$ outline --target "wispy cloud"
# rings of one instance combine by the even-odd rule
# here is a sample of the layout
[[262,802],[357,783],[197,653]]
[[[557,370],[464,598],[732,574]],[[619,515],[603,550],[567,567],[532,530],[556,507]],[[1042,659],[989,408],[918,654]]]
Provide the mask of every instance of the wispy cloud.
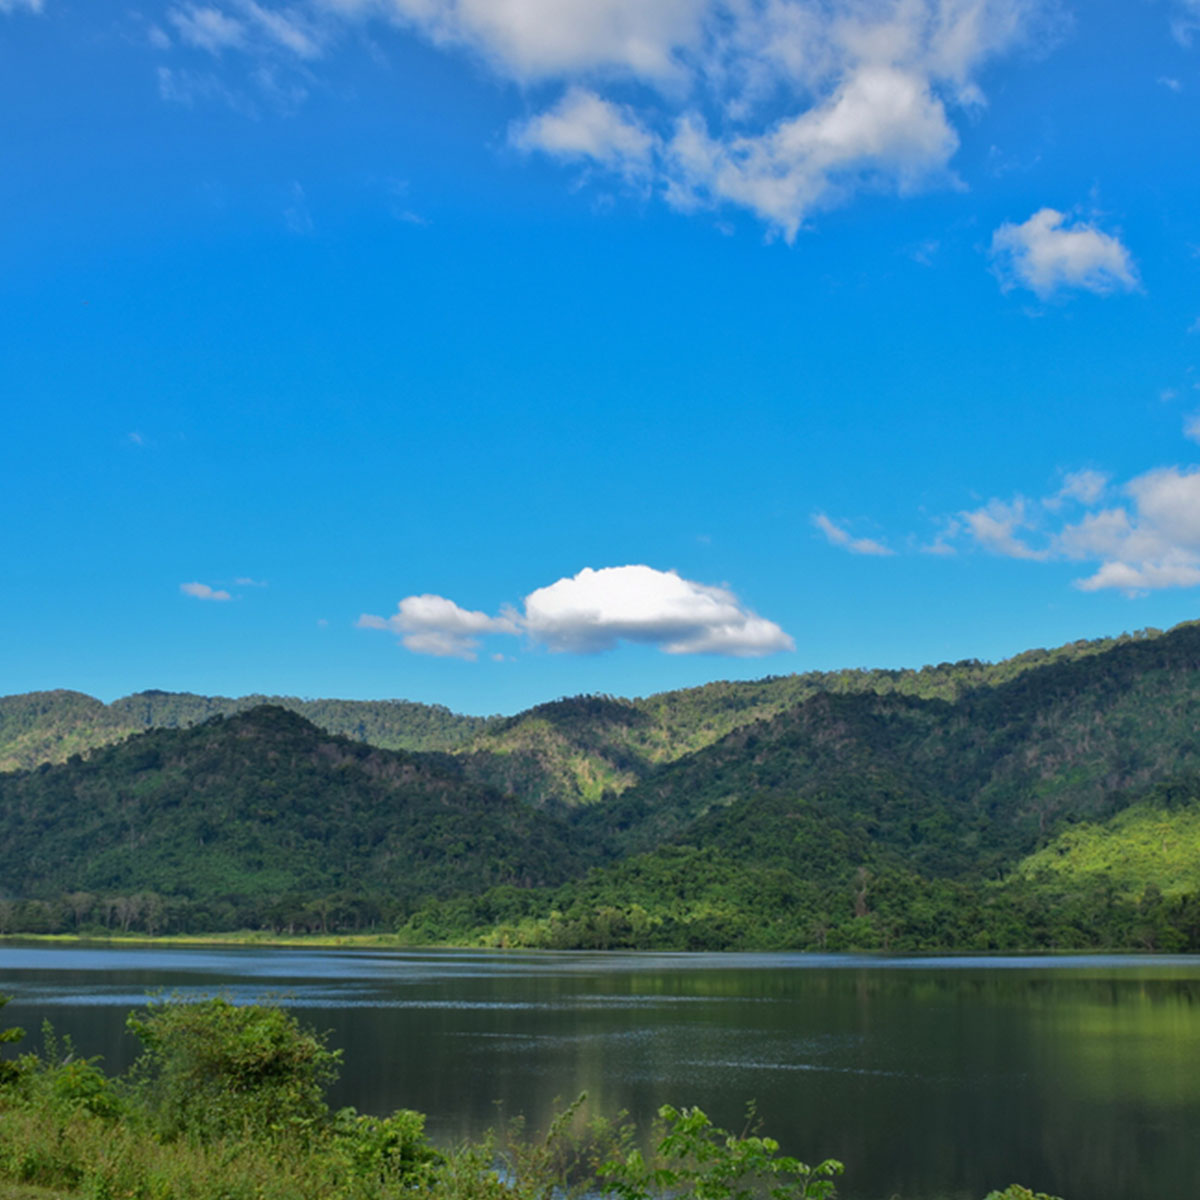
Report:
[[873,539],[853,536],[823,513],[817,513],[812,516],[811,521],[814,527],[819,530],[832,545],[842,548],[853,554],[876,556],[891,556],[895,552],[885,545]]
[[9,14],[19,11],[34,13],[40,13],[43,9],[43,0],[0,0],[0,14]]
[[709,653],[751,658],[794,648],[794,642],[779,626],[746,608],[729,588],[689,581],[674,571],[661,571],[642,564],[598,569],[588,568],[527,594],[521,610],[508,607],[495,616],[463,608],[447,598],[431,594],[405,597],[390,618],[364,614],[357,620],[360,628],[384,630],[398,634],[407,650],[429,655],[476,659],[484,634],[524,635],[530,643],[555,652],[588,654],[611,650],[622,642],[651,645],[668,654]]
[[527,95],[550,96],[510,130],[511,144],[652,191],[680,210],[742,208],[790,240],[814,215],[868,190],[907,195],[926,188],[958,186],[950,164],[959,144],[958,124],[985,101],[978,81],[990,62],[1024,44],[1045,45],[1055,38],[1052,0],[859,0],[851,4],[816,4],[808,0],[410,0],[298,0],[289,6],[246,0],[176,3],[169,12],[173,29],[186,46],[215,56],[248,55],[279,65],[312,63],[325,54],[347,25],[383,22],[400,26],[448,52],[466,52],[497,76],[525,86]]
[[1118,237],[1080,219],[1070,221],[1065,214],[1051,208],[1042,208],[1022,224],[1005,223],[994,232],[990,250],[994,267],[1003,287],[1021,287],[1029,289],[1043,299],[1064,291],[1083,290],[1103,295],[1118,291],[1134,290],[1140,285],[1132,257]]
[[199,582],[188,582],[179,584],[181,594],[200,600],[218,602],[228,602],[233,599],[232,595],[226,590],[213,587],[207,584]]

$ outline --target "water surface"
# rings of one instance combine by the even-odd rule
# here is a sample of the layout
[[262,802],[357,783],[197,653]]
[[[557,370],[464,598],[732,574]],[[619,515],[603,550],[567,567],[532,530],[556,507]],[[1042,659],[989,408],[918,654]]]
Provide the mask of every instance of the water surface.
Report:
[[841,1157],[848,1165],[839,1194],[847,1200],[981,1200],[988,1190],[1017,1180],[1072,1200],[1194,1200],[1200,1193],[1200,960],[1184,958],[889,959],[791,954],[492,954],[461,952],[392,953],[247,949],[92,949],[0,946],[0,990],[14,997],[4,1015],[34,1031],[45,1016],[86,1054],[102,1054],[110,1071],[128,1066],[138,1045],[123,1029],[125,1014],[155,992],[229,995],[239,1001],[280,997],[345,1051],[344,1068],[332,1101],[375,1113],[408,1106],[428,1113],[430,1134],[444,1142],[477,1135],[507,1114],[524,1113],[535,1127],[582,1090],[599,1109],[648,1119],[660,1103],[699,1104],[719,1123],[741,1128],[747,1100],[756,1100],[766,1130],[801,1158]]

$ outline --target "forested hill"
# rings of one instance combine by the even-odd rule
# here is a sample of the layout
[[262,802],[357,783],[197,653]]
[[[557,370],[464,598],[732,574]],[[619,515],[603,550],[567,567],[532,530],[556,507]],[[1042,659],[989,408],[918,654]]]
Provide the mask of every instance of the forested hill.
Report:
[[345,929],[380,923],[412,941],[562,946],[1028,949],[1070,946],[1200,948],[1200,623],[1031,656],[997,665],[953,664],[915,672],[858,672],[722,684],[633,701],[594,696],[559,701],[484,727],[453,751],[394,752],[325,731],[285,708],[266,706],[185,728],[151,730],[61,764],[0,775],[0,930],[123,927],[202,931],[234,928]]
[[788,710],[817,694],[882,694],[953,700],[976,688],[997,686],[1033,670],[1095,656],[1120,646],[1158,640],[1162,631],[1144,630],[1114,638],[1075,642],[1050,650],[1031,650],[995,664],[969,660],[915,669],[813,672],[748,681],[722,681],[635,699],[587,696],[556,700],[507,718],[463,716],[444,707],[399,700],[364,701],[255,695],[233,698],[147,690],[106,704],[82,693],[62,690],[0,697],[0,771],[28,769],[47,761],[56,763],[152,728],[185,728],[217,715],[228,716],[265,704],[288,708],[327,731],[390,749],[457,752],[467,756],[466,770],[477,780],[533,802],[588,803],[630,787],[665,763],[673,762],[714,743],[732,731]]
[[463,780],[451,760],[380,749],[324,733],[299,716],[279,707],[262,707],[183,730],[156,730],[94,752],[87,760],[0,776],[0,896],[57,899],[92,910],[120,901],[126,925],[129,898],[154,896],[159,911],[186,911],[190,926],[220,928],[270,920],[272,907],[318,898],[325,907],[347,904],[360,920],[363,904],[377,916],[415,898],[506,884],[527,886],[563,881],[587,864],[575,851],[564,820]]
[[444,707],[401,700],[362,701],[254,695],[232,698],[148,690],[106,704],[92,697],[69,689],[0,696],[0,771],[28,769],[45,762],[60,763],[71,757],[154,728],[186,728],[217,716],[230,716],[267,704],[294,711],[325,730],[387,749],[422,750],[449,750],[462,745],[491,725],[492,719],[459,715]]

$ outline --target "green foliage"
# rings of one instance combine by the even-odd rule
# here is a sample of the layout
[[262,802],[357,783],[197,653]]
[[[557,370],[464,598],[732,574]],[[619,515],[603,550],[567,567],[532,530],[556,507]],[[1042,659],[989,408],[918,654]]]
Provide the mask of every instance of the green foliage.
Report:
[[1041,1192],[1035,1193],[1021,1185],[1014,1184],[1001,1191],[992,1191],[984,1200],[1061,1200]]
[[[7,1060],[0,1060],[0,1087],[8,1086],[16,1082],[21,1073],[20,1067],[17,1063]],[[0,1045],[12,1045],[24,1038],[24,1030],[19,1027],[0,1028]],[[0,1011],[10,1002],[11,997],[0,995]]]
[[386,1118],[360,1114],[351,1106],[334,1113],[332,1129],[334,1151],[344,1159],[348,1173],[354,1178],[375,1183],[404,1181],[411,1185],[442,1162],[442,1157],[431,1147],[424,1132],[425,1115],[411,1110],[398,1110]]
[[1177,897],[1200,891],[1200,802],[1185,803],[1173,795],[1173,807],[1166,809],[1147,804],[1130,805],[1103,823],[1085,822],[1069,827],[1046,846],[1021,861],[1014,874],[1027,881],[1054,880],[1066,887],[1100,879],[1108,881],[1124,898],[1139,898],[1147,886],[1154,885],[1165,897]]
[[329,1118],[323,1090],[336,1076],[340,1052],[327,1049],[324,1038],[304,1028],[280,1007],[236,1006],[226,999],[218,997],[196,1003],[161,1002],[129,1017],[126,1025],[146,1047],[134,1070],[141,1101],[162,1137],[185,1136],[205,1143],[228,1136],[249,1136],[262,1140],[306,1141],[322,1131]]
[[636,1148],[623,1158],[606,1162],[601,1168],[607,1191],[623,1200],[654,1200],[658,1197],[674,1195],[692,1196],[697,1200],[751,1200],[764,1194],[775,1200],[826,1200],[835,1194],[834,1178],[845,1169],[833,1158],[811,1167],[793,1157],[781,1155],[777,1141],[751,1133],[736,1136],[714,1125],[700,1108],[676,1109],[668,1105],[658,1110],[665,1127],[656,1147],[656,1155],[649,1160]]

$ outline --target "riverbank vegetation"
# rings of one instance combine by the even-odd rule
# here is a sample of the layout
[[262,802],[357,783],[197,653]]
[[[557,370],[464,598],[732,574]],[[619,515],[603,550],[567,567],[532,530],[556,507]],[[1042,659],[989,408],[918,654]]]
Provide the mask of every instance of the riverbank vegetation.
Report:
[[[196,1002],[160,1001],[129,1017],[128,1026],[145,1050],[126,1076],[114,1078],[46,1026],[43,1049],[0,1062],[0,1199],[87,1200],[392,1200],[536,1200],[583,1195],[623,1200],[694,1196],[697,1200],[832,1200],[843,1165],[831,1159],[811,1165],[787,1154],[752,1121],[741,1134],[721,1130],[700,1109],[663,1106],[653,1131],[639,1131],[621,1118],[588,1117],[583,1097],[563,1112],[544,1134],[532,1135],[517,1122],[501,1133],[457,1147],[435,1147],[425,1135],[423,1115],[404,1109],[384,1117],[328,1108],[324,1090],[336,1075],[340,1054],[281,1008],[265,1005],[236,1006],[219,997]],[[987,1200],[1055,1200],[1014,1185]],[[16,1044],[22,1031],[0,1030],[0,1044]]]

